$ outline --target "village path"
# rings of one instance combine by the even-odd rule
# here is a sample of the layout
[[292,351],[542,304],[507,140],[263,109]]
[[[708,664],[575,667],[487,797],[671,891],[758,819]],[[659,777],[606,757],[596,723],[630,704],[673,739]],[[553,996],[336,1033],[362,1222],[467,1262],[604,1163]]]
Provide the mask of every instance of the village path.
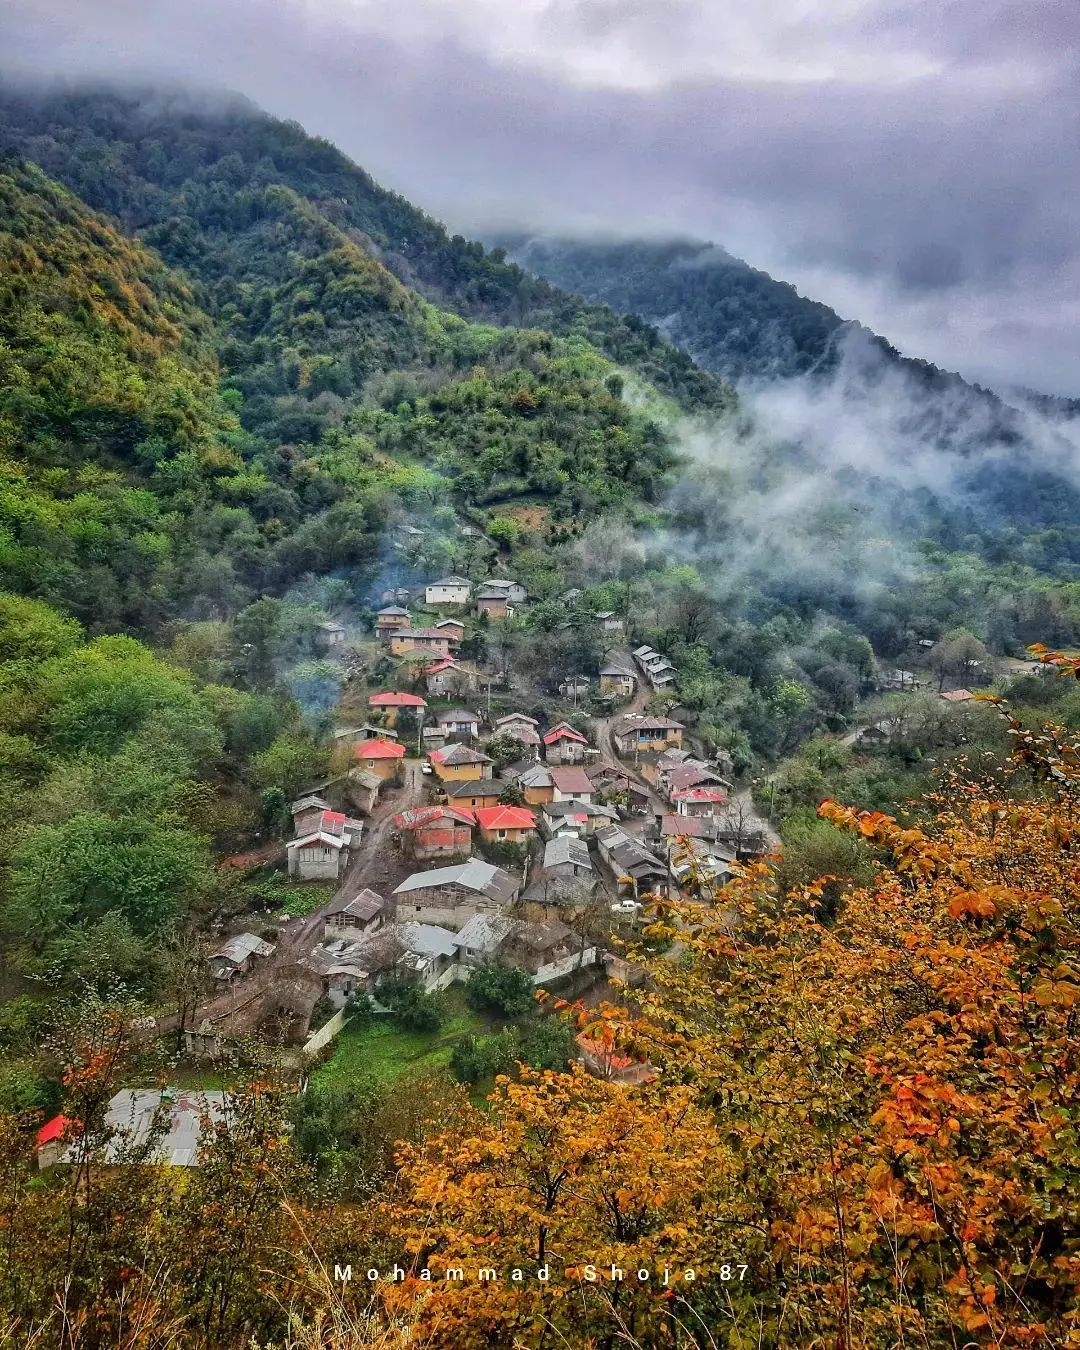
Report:
[[[654,789],[638,772],[631,763],[620,758],[614,744],[612,729],[615,722],[628,714],[643,713],[652,695],[648,688],[641,684],[630,703],[623,705],[613,716],[594,719],[597,746],[600,751],[602,761],[617,767],[646,792],[653,816],[663,814],[670,809]],[[622,824],[628,833],[640,833],[645,827],[645,818],[631,819]]]
[[394,815],[409,808],[422,804],[424,793],[424,778],[419,760],[405,760],[403,769],[404,781],[401,787],[380,793],[380,799],[371,815],[367,818],[359,847],[351,851],[349,864],[338,888],[328,906],[323,906],[309,915],[298,919],[283,928],[279,946],[286,960],[293,960],[309,951],[322,935],[324,912],[341,898],[349,896],[366,886],[382,894],[391,874],[389,850]]
[[[381,893],[390,873],[388,854],[393,817],[396,813],[422,802],[424,782],[419,760],[406,760],[404,768],[404,784],[388,791],[366,822],[360,846],[351,856],[348,868],[331,900],[308,915],[295,917],[282,927],[274,953],[259,969],[232,988],[199,1005],[186,1024],[196,1028],[207,1020],[214,1022],[240,1014],[263,996],[315,947],[323,935],[325,914],[342,896],[351,895],[367,884]],[[158,1019],[159,1035],[175,1029],[179,1019],[174,1014]]]

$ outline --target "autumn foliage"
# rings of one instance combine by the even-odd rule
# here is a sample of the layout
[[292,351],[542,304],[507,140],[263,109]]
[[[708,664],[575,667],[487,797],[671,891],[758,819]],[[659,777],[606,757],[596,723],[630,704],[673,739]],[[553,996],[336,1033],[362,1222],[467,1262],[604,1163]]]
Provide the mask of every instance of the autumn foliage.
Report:
[[[206,1168],[176,1187],[154,1179],[148,1209],[129,1182],[100,1178],[89,1204],[113,1216],[93,1235],[68,1180],[32,1182],[9,1121],[3,1137],[4,1224],[22,1264],[5,1277],[27,1327],[44,1314],[64,1266],[104,1281],[95,1305],[114,1327],[125,1281],[180,1326],[178,1345],[270,1344],[484,1346],[1080,1346],[1077,1120],[1080,965],[1077,937],[1077,750],[1061,730],[1026,731],[1000,706],[1016,745],[1010,766],[987,782],[960,766],[906,822],[826,801],[821,816],[867,841],[875,858],[875,880],[822,910],[823,883],[781,895],[770,863],[754,865],[706,902],[661,905],[647,937],[671,937],[635,954],[649,977],[620,1003],[566,1010],[590,1041],[655,1069],[634,1087],[586,1074],[523,1071],[499,1081],[490,1102],[431,1125],[401,1147],[375,1202],[352,1208],[318,1185],[297,1159],[264,1091],[230,1137],[214,1140]],[[327,1261],[400,1267],[404,1279],[341,1291],[326,1279]],[[147,1285],[148,1269],[175,1271],[184,1297]],[[131,1218],[121,1223],[115,1205],[126,1195]],[[79,1239],[68,1253],[64,1225]]]

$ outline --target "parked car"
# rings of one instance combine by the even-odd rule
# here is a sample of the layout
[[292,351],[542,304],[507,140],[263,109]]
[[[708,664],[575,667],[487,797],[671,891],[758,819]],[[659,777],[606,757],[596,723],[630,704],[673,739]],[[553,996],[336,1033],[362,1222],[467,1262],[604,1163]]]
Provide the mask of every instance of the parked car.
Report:
[[610,910],[613,914],[631,916],[635,915],[644,908],[643,903],[630,899],[626,899],[610,905]]
[[421,771],[423,775],[429,776],[433,774],[433,767],[429,762],[425,761],[421,765]]

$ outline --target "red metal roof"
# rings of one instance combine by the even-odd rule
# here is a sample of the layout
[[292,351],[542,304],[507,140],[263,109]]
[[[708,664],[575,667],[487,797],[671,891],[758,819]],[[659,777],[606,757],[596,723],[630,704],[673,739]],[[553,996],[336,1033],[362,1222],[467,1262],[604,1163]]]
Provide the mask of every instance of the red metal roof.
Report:
[[524,808],[506,805],[499,805],[489,808],[478,808],[473,812],[481,829],[528,829],[535,828],[535,817],[532,812]]
[[550,745],[563,738],[575,740],[583,744],[588,744],[587,738],[571,728],[561,724],[548,732],[543,738],[545,744]]
[[57,1115],[43,1125],[37,1132],[36,1140],[39,1147],[60,1138],[64,1132],[73,1122],[62,1113]]
[[376,707],[426,707],[426,701],[421,697],[413,694],[389,691],[375,694],[368,699],[369,706]]
[[702,787],[690,787],[672,793],[672,800],[682,801],[724,803],[727,799],[727,794],[723,789]]
[[399,758],[405,756],[405,747],[384,739],[374,739],[362,743],[357,746],[355,752],[356,758],[363,759]]

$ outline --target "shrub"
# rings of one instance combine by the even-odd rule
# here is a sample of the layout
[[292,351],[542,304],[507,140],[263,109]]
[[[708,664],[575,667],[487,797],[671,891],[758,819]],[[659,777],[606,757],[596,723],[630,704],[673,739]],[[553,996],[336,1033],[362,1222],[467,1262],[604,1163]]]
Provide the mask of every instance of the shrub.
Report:
[[471,1007],[478,1010],[495,1011],[507,1017],[522,1016],[535,1007],[535,990],[528,973],[518,968],[507,968],[495,966],[485,966],[474,971],[467,984],[467,998]]

